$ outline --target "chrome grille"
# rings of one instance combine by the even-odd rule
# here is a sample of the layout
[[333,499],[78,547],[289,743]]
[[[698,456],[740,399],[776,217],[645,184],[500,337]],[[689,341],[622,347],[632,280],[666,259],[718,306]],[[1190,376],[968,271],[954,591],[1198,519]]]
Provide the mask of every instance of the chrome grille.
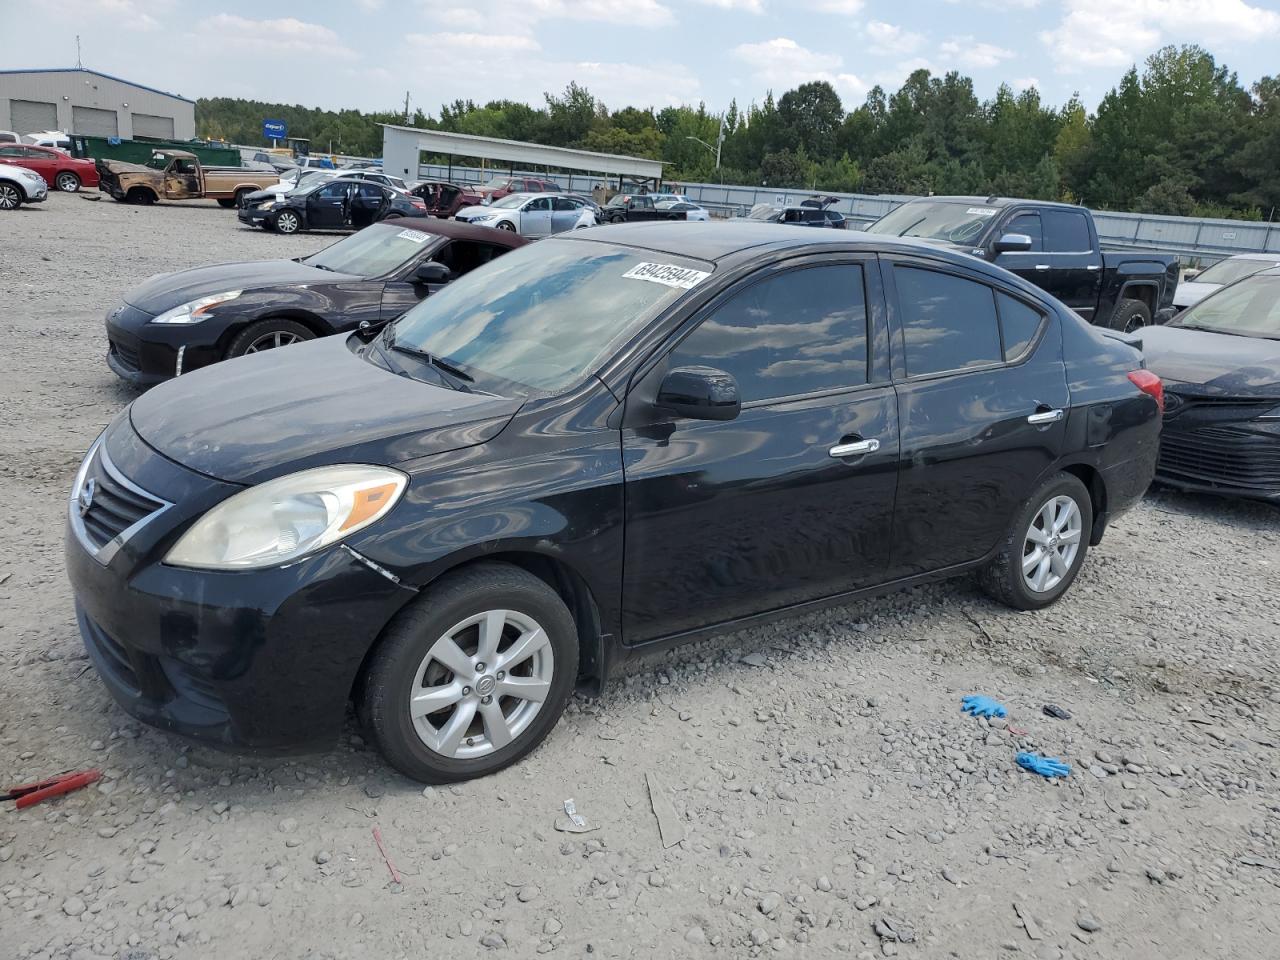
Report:
[[128,480],[112,463],[100,437],[87,455],[74,484],[69,509],[70,522],[82,542],[102,563],[108,563],[117,549],[145,522],[171,505]]

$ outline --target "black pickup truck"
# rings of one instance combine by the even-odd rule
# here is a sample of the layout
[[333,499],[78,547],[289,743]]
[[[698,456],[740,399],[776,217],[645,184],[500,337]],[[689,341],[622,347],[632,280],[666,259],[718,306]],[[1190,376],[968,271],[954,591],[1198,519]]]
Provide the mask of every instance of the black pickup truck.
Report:
[[1179,273],[1177,255],[1146,251],[1101,251],[1094,219],[1087,208],[1060,203],[991,197],[931,197],[909,201],[866,228],[867,232],[920,238],[962,250],[1012,271],[1041,287],[1093,324],[1124,331],[1167,321],[1176,312],[1173,301]]
[[687,213],[683,211],[656,207],[653,196],[641,194],[617,194],[602,207],[602,223],[615,223],[660,220],[687,220]]

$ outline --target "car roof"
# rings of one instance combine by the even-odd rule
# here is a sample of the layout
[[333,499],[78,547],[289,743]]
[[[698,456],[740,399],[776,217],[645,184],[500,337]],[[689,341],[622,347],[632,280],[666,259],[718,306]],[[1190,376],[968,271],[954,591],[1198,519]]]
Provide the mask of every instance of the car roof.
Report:
[[1053,201],[1049,201],[991,196],[934,196],[914,198],[906,203],[916,203],[932,201],[954,203],[965,203],[990,207],[1003,208],[1023,204],[1077,210],[1084,210],[1083,206]]
[[422,232],[454,239],[473,240],[511,248],[525,245],[528,241],[524,238],[512,232],[489,227],[425,216],[406,216],[378,223],[367,229],[381,228],[396,229],[410,228]]
[[670,255],[715,262],[747,252],[757,254],[794,248],[828,246],[857,251],[914,254],[950,262],[1009,280],[1008,273],[968,254],[926,241],[848,230],[824,230],[802,229],[787,225],[740,219],[726,222],[702,221],[657,221],[599,226],[571,232],[571,239],[585,239],[616,243]]

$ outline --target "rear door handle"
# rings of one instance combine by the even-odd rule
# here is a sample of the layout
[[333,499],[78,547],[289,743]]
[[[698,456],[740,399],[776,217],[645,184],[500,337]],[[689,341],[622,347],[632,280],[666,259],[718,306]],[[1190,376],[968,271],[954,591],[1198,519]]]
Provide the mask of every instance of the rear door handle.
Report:
[[1040,271],[1047,271],[1050,269],[1050,265],[1046,264],[1035,264],[1035,270]]
[[1095,264],[1093,265],[1088,265],[1086,270],[1093,271],[1097,271],[1101,269],[1101,266]]
[[881,443],[876,439],[868,439],[853,442],[838,444],[829,449],[829,455],[834,458],[840,458],[863,455],[877,451]]
[[1034,425],[1041,425],[1053,423],[1060,421],[1064,415],[1064,411],[1060,408],[1035,412],[1027,417],[1027,423]]

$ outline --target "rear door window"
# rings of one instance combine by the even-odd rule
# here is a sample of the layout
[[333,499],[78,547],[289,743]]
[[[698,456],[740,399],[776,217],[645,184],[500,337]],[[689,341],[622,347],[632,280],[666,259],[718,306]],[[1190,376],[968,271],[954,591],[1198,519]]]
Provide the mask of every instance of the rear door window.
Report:
[[894,270],[904,347],[907,375],[913,377],[1000,363],[1004,357],[995,305],[995,291],[985,284],[938,271],[898,265]]
[[670,367],[703,365],[727,371],[736,378],[743,403],[853,388],[867,383],[867,316],[862,267],[857,264],[838,264],[793,270],[749,285],[713,311],[670,355]]
[[1044,249],[1049,252],[1083,253],[1092,251],[1092,244],[1086,216],[1082,212],[1063,210],[1044,210],[1041,216],[1044,234]]

